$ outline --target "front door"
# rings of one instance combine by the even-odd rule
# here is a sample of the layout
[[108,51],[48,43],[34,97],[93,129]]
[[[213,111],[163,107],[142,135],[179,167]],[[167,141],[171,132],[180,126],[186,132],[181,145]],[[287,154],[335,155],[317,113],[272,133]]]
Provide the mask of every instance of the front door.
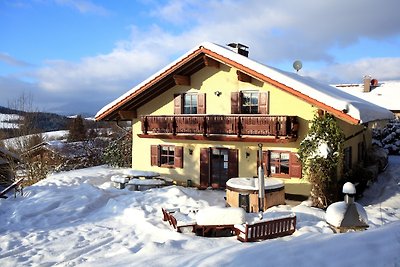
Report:
[[200,154],[200,188],[206,188],[210,186],[214,188],[226,188],[226,182],[231,178],[238,176],[238,149],[216,148],[202,148]]
[[222,187],[224,188],[228,179],[228,172],[229,158],[228,149],[211,148],[211,153],[211,186],[214,188],[218,188]]

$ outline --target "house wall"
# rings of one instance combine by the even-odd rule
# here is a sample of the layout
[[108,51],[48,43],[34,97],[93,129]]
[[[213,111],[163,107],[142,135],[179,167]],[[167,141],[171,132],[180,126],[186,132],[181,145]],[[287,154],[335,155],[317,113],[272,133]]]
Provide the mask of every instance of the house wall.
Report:
[[[172,178],[178,183],[185,184],[190,179],[194,185],[198,185],[200,181],[200,149],[208,147],[238,148],[239,172],[239,177],[252,177],[257,175],[257,155],[258,143],[197,141],[193,140],[188,141],[176,140],[164,140],[149,138],[140,138],[136,135],[141,133],[140,115],[173,115],[174,109],[173,99],[175,94],[194,92],[206,93],[206,108],[207,114],[221,114],[226,115],[231,114],[231,92],[245,90],[269,91],[269,115],[294,115],[299,117],[299,137],[296,142],[286,143],[263,143],[263,150],[282,150],[296,152],[309,127],[309,123],[313,118],[316,108],[294,96],[269,84],[253,79],[251,83],[240,82],[237,78],[236,69],[221,64],[220,69],[206,67],[191,76],[191,86],[175,86],[151,101],[137,110],[138,118],[132,121],[133,136],[132,167],[139,170],[149,170],[158,172],[162,175]],[[151,166],[150,157],[150,145],[169,144],[184,147],[184,168],[164,168],[156,166]],[[284,180],[286,193],[308,195],[310,190],[310,184],[304,179],[293,178]],[[350,135],[358,130],[357,126],[348,128],[349,124],[342,122],[342,127],[346,128],[346,134]],[[213,93],[218,90],[223,93],[218,97]],[[189,148],[193,150],[193,155],[188,154]],[[246,158],[246,151],[251,155]]]

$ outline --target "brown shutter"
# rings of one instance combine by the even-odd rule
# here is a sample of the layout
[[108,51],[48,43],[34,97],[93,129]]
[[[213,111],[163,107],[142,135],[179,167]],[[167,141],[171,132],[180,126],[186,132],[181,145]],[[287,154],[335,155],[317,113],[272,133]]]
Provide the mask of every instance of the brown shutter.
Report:
[[258,110],[260,114],[269,114],[269,92],[259,92],[258,106]]
[[198,96],[197,109],[197,113],[200,114],[206,114],[206,95],[204,93],[200,93],[196,96]]
[[160,166],[160,160],[159,156],[160,152],[160,146],[158,145],[151,145],[151,166]]
[[229,149],[228,154],[228,179],[235,177],[238,177],[238,150],[236,149]]
[[210,176],[210,167],[209,169],[210,163],[210,149],[208,148],[201,148],[200,153],[200,188],[204,189],[208,187],[209,186]]
[[240,114],[240,92],[232,92],[231,95],[231,114]]
[[[270,174],[270,166],[269,157],[270,151],[268,150],[262,152],[262,162],[265,176],[269,176]],[[258,175],[259,159],[259,154],[257,150],[257,173]]]
[[174,114],[182,114],[182,95],[180,94],[175,94],[174,97]]
[[301,178],[302,176],[302,168],[301,163],[299,159],[296,154],[297,153],[290,153],[290,162],[289,175],[292,177],[297,178]]
[[270,176],[270,150],[266,150],[268,151],[263,151],[263,158],[264,168],[264,172],[265,176]]
[[174,164],[175,168],[183,168],[183,147],[181,146],[175,146],[174,151]]

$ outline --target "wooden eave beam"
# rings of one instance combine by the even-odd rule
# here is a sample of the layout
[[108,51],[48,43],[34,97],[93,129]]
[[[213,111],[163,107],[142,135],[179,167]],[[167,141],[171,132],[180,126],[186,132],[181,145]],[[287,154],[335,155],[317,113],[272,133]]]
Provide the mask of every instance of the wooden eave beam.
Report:
[[173,74],[173,78],[174,80],[176,85],[179,85],[190,86],[190,76],[183,75],[179,75],[175,74],[174,76]]
[[220,67],[220,63],[216,60],[205,55],[204,54],[203,58],[205,66],[209,67],[213,67],[219,69]]
[[238,70],[237,71],[237,77],[239,81],[244,82],[250,83],[252,79],[252,77],[248,75],[247,74],[242,72]]
[[123,120],[131,120],[135,118],[137,118],[137,114],[136,110],[120,110],[119,109],[118,114],[122,121]]

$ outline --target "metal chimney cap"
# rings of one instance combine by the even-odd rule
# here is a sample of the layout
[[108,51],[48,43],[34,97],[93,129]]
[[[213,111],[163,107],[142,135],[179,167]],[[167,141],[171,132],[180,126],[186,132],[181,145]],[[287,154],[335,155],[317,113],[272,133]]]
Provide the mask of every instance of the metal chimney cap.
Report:
[[356,189],[354,185],[350,182],[346,182],[343,186],[342,192],[345,194],[353,195],[356,194]]

